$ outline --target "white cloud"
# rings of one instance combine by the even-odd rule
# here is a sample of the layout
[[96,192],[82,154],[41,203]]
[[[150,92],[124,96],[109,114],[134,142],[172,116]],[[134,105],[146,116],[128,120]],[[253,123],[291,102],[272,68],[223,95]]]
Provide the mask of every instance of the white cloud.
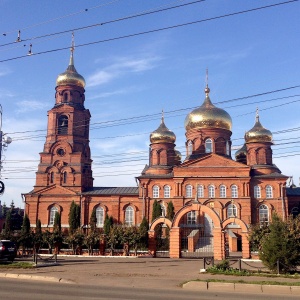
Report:
[[102,85],[122,76],[129,72],[134,73],[144,72],[145,71],[150,70],[156,67],[156,63],[160,58],[153,56],[141,58],[123,57],[115,59],[114,58],[114,62],[108,66],[101,69],[97,71],[93,74],[87,78],[87,87],[91,87],[95,86]]
[[16,108],[16,113],[32,112],[32,111],[37,110],[44,110],[48,108],[49,108],[49,104],[44,102],[32,100],[24,100],[16,103],[17,109]]

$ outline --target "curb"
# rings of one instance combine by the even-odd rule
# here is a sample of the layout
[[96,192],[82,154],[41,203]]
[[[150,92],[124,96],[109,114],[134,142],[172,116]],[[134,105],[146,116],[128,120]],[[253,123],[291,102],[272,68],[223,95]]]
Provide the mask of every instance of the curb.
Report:
[[191,281],[186,283],[181,286],[185,289],[195,290],[202,291],[204,290],[211,291],[234,292],[239,293],[253,293],[276,294],[276,295],[280,294],[289,295],[300,295],[300,286],[273,285],[265,285],[241,283],[214,282],[198,281]]
[[68,280],[61,278],[45,276],[32,275],[22,274],[4,273],[0,273],[0,278],[18,279],[25,280],[48,281],[46,282],[55,282],[69,284],[73,284],[76,282],[69,280]]

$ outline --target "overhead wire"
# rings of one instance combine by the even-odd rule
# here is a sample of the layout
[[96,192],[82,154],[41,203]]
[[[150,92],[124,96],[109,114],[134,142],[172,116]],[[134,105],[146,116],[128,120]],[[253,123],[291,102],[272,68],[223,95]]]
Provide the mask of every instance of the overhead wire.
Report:
[[[214,17],[188,22],[160,28],[139,32],[111,38],[80,44],[76,46],[76,48],[89,46],[101,43],[109,42],[128,38],[159,32],[163,31],[182,27],[201,23],[215,20],[230,17],[237,15],[248,13],[264,9],[266,9],[289,4],[300,1],[298,0],[291,0],[278,3],[254,8],[226,14]],[[68,47],[63,47],[39,52],[31,53],[30,57],[33,56],[45,54],[69,49],[69,45]],[[0,62],[5,62],[19,59],[29,57],[28,54],[0,60]]]
[[[156,9],[152,9],[145,11],[140,12],[123,17],[106,21],[104,21],[100,23],[96,23],[91,25],[74,28],[58,32],[43,35],[19,40],[21,41],[16,41],[4,44],[0,44],[0,48],[1,47],[21,42],[29,41],[46,38],[47,37],[51,37],[77,31],[89,29],[95,27],[101,26],[117,22],[124,21],[130,19],[148,15],[169,10],[186,6],[202,2],[204,2],[207,0],[196,0],[194,1],[170,7],[164,8],[160,8],[163,7],[168,6],[168,4],[166,5],[160,6]],[[182,0],[178,1],[182,3]]]
[[[121,0],[113,0],[113,1],[88,8],[86,8],[82,10],[76,12],[61,16],[51,19],[41,22],[24,27],[23,27],[16,29],[6,31],[2,33],[3,36],[7,36],[9,33],[21,31],[40,26],[46,24],[66,18],[74,16],[80,14],[85,13],[92,10],[105,6],[112,4],[116,2],[118,2]],[[2,46],[1,44],[0,46]]]

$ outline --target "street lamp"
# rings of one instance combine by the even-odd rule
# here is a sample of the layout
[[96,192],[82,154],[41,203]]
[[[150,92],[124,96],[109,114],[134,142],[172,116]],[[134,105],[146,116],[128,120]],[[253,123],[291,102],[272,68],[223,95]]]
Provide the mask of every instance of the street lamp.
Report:
[[[11,138],[4,133],[2,131],[2,106],[0,103],[0,178],[1,178],[2,160],[2,150],[3,150],[8,147],[8,145],[12,142],[12,138]],[[0,183],[0,194],[3,194],[4,192],[5,186],[3,182],[1,180]]]

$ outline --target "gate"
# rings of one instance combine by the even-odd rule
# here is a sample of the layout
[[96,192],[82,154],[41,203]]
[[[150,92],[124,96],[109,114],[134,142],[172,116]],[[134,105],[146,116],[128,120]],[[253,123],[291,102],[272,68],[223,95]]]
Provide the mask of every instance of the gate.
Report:
[[183,218],[183,221],[180,225],[181,254],[181,257],[188,258],[193,258],[210,257],[214,256],[213,239],[212,231],[213,227],[213,223],[211,218],[205,214],[200,218],[194,217],[195,218],[190,218],[189,214],[194,215],[196,214],[192,211],[193,212],[188,213],[186,218]]
[[170,257],[169,252],[169,240],[170,242],[169,236],[170,230],[168,226],[164,224],[159,224],[155,227],[156,237],[156,257]]

